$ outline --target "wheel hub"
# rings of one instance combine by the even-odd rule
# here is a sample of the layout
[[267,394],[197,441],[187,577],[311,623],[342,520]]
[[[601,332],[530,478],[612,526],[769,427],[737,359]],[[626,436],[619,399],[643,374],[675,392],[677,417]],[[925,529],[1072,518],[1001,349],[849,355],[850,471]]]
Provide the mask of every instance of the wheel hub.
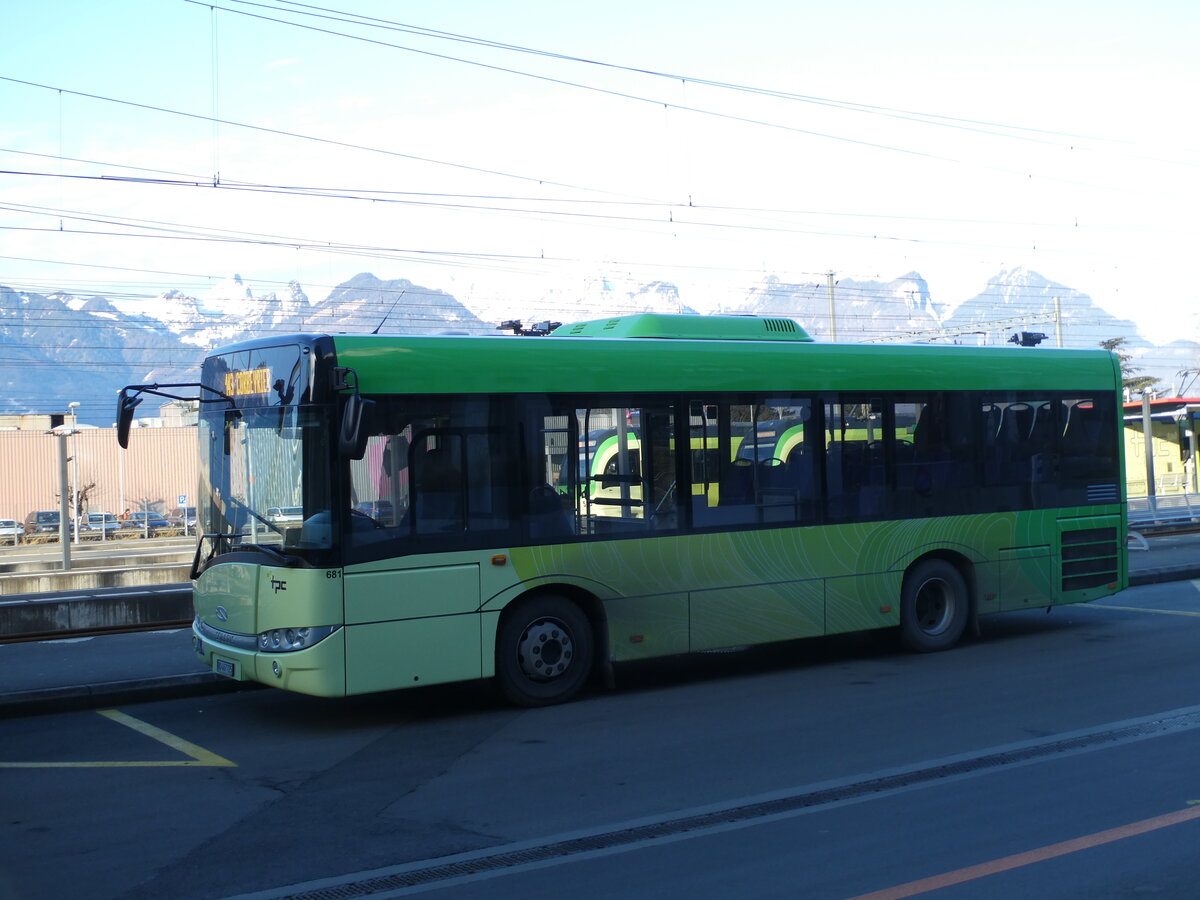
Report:
[[573,641],[570,633],[563,623],[555,619],[542,619],[528,625],[517,645],[517,655],[522,671],[532,679],[547,681],[558,677],[569,669],[573,656]]
[[924,634],[939,635],[947,629],[953,617],[953,605],[950,600],[951,591],[942,579],[930,579],[921,586],[916,597],[915,609],[918,626]]

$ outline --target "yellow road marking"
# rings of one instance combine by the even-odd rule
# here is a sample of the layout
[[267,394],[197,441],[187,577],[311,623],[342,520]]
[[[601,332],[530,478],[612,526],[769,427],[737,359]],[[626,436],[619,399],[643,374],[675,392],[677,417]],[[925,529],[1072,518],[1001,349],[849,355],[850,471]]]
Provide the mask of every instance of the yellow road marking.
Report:
[[117,723],[128,727],[181,753],[190,758],[185,760],[141,761],[36,762],[0,762],[0,768],[60,768],[123,767],[236,767],[236,763],[154,726],[114,709],[98,710],[99,714]]
[[1138,612],[1195,617],[1200,617],[1200,612],[1131,607],[1105,604],[1080,604],[1077,608],[1106,609],[1125,611]]

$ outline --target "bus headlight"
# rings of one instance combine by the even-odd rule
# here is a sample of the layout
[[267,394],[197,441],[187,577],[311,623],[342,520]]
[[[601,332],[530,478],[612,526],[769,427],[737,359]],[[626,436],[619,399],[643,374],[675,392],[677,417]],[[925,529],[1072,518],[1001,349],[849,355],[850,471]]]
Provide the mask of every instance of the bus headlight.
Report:
[[305,649],[324,639],[337,630],[340,626],[314,626],[310,627],[283,628],[264,631],[258,635],[258,647],[260,651],[277,652],[287,652]]

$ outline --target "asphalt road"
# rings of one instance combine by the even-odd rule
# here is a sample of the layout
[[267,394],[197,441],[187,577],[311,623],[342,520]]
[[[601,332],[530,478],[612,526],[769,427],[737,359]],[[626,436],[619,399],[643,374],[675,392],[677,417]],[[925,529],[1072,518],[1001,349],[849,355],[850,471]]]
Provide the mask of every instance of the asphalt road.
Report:
[[907,655],[881,634],[841,637],[620,668],[617,689],[544,710],[510,710],[479,685],[458,685],[331,702],[262,690],[0,720],[0,898],[160,898],[401,896],[415,891],[438,897],[918,897],[938,885],[937,897],[1195,897],[1200,874],[1200,664],[1200,582],[1183,581],[1139,587],[1091,605],[990,617],[981,637],[940,655]]

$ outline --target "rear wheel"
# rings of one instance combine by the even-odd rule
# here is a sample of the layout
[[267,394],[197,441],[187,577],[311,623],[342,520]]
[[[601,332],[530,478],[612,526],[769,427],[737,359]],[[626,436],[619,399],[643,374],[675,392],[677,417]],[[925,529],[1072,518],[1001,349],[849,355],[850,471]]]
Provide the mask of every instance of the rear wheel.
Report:
[[926,652],[946,649],[957,643],[963,634],[969,614],[969,595],[965,579],[957,568],[946,560],[930,559],[916,565],[905,577],[900,608],[900,631],[902,643],[911,650]]
[[590,621],[577,605],[562,597],[545,593],[522,601],[503,615],[497,639],[496,672],[500,687],[506,699],[517,705],[529,707],[541,706],[564,702],[572,698],[586,682],[592,669],[594,644]]

